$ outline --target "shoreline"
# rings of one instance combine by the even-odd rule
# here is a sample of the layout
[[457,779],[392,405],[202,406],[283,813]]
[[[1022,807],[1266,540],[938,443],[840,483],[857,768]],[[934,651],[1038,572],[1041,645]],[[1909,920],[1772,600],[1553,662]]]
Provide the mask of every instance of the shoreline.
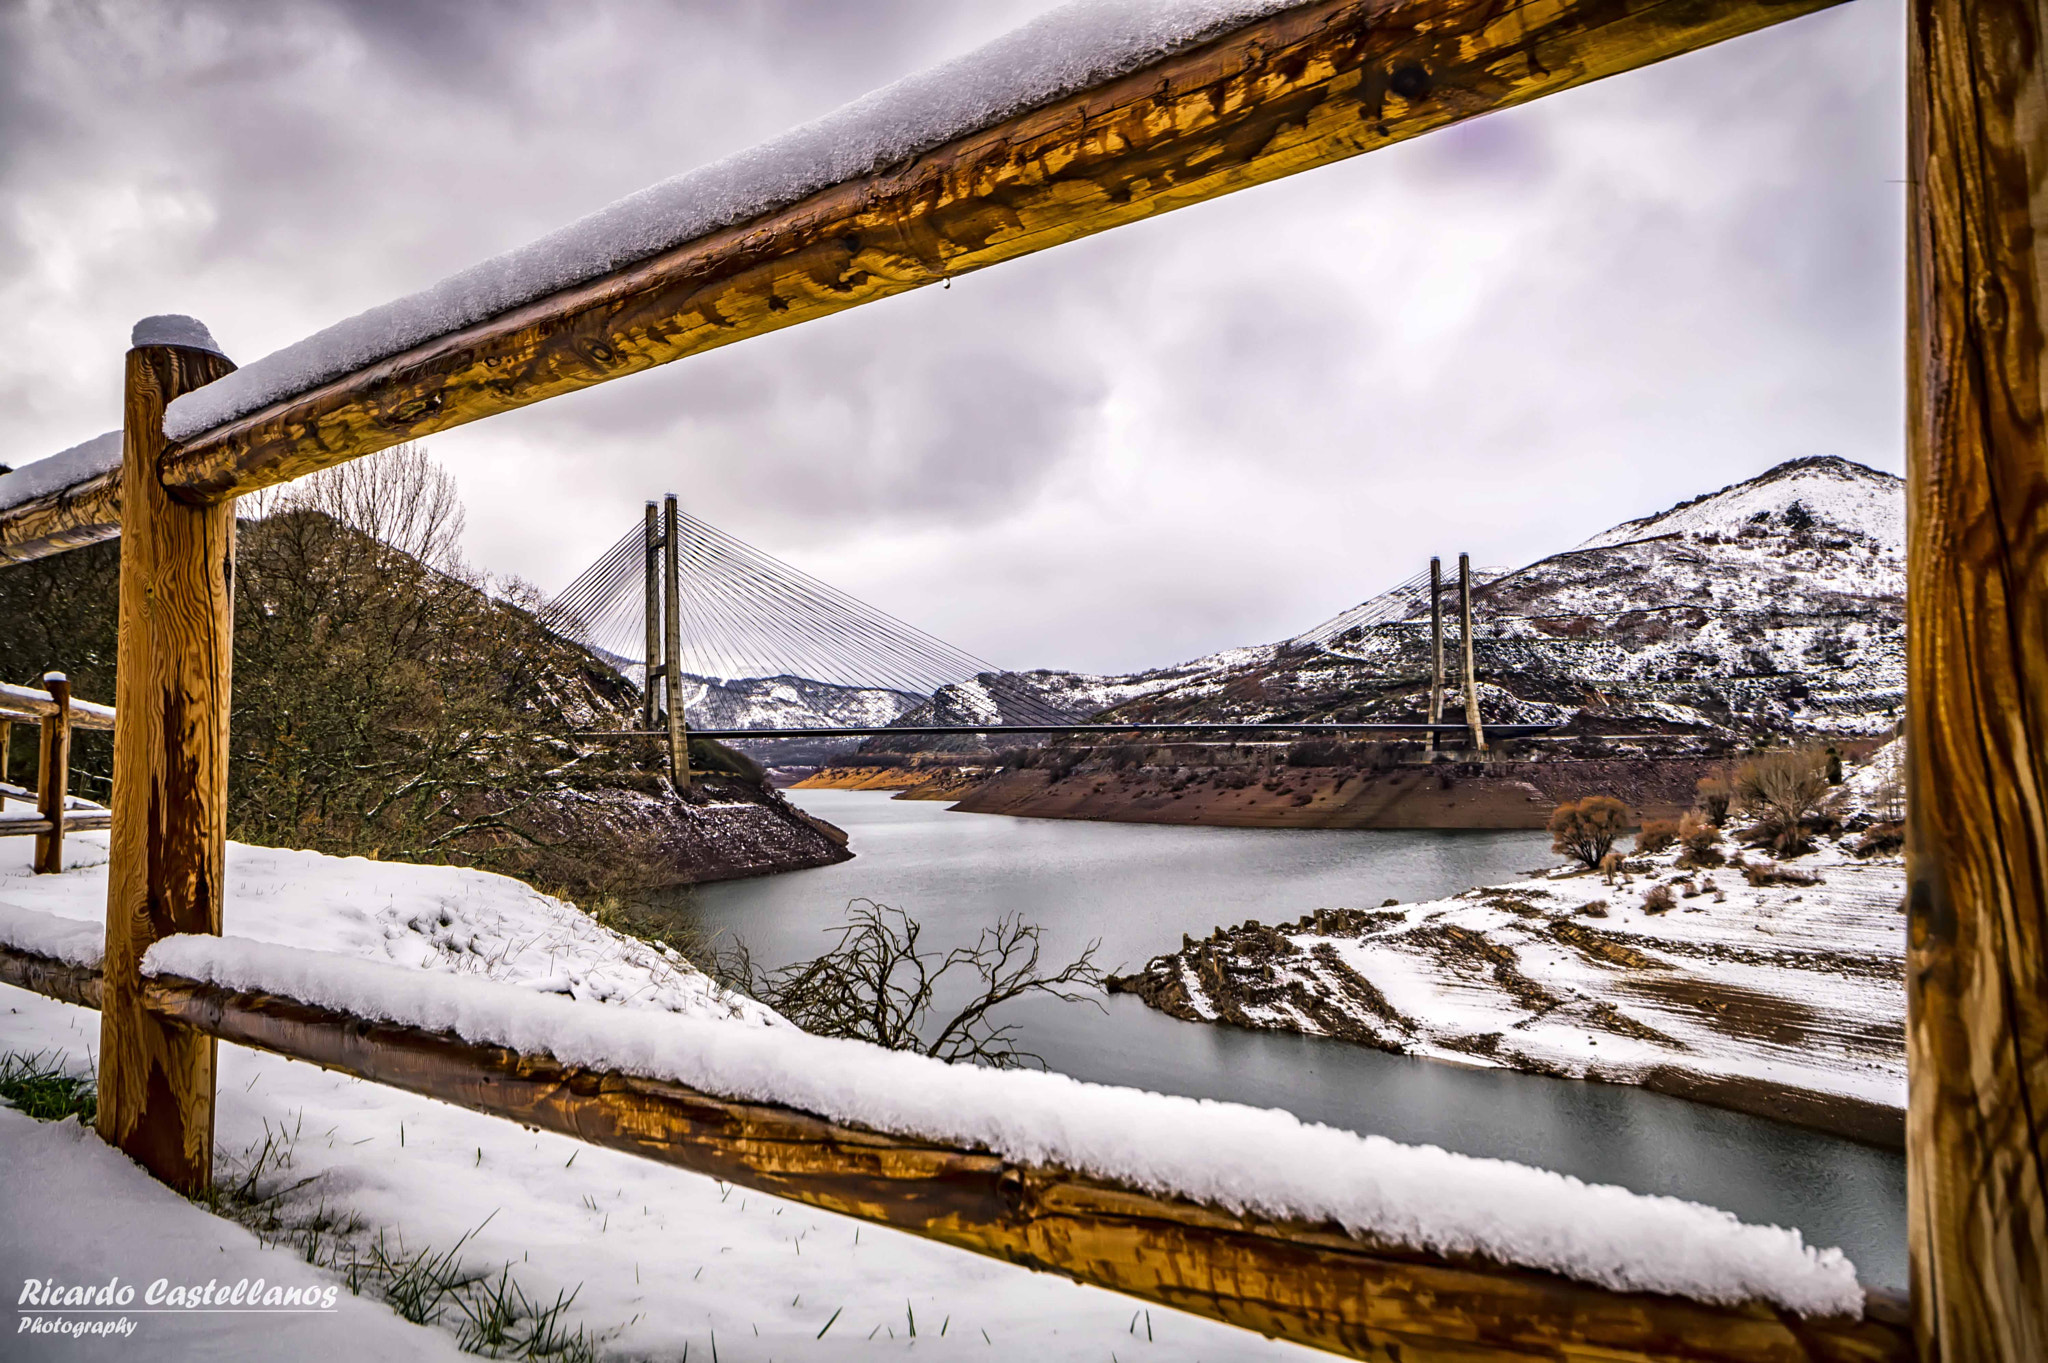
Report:
[[[1735,863],[1708,870],[1679,868],[1673,852],[1631,857],[1613,886],[1594,873],[1550,872],[1425,903],[1320,910],[1289,925],[1246,922],[1159,956],[1107,985],[1181,1020],[1326,1036],[1420,1058],[1639,1087],[1892,1150],[1903,1149],[1905,1100],[1903,860],[1895,856],[1859,860],[1837,845],[1787,863]],[[1656,886],[1670,887],[1675,907],[1646,910],[1640,902]]]

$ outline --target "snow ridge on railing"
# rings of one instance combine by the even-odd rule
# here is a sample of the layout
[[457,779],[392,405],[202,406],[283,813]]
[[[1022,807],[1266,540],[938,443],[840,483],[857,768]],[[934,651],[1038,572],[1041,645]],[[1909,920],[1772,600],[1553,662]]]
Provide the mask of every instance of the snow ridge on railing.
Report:
[[978,1069],[781,1028],[745,1028],[651,1012],[594,1008],[510,986],[232,938],[177,936],[157,942],[144,958],[144,973],[269,994],[367,1019],[456,1035],[471,1043],[549,1055],[564,1064],[671,1081],[726,1099],[779,1104],[899,1137],[983,1148],[1019,1163],[1054,1166],[1263,1217],[1340,1225],[1350,1232],[1441,1255],[1473,1256],[1556,1273],[1616,1291],[1667,1293],[1719,1304],[1767,1301],[1802,1314],[1858,1316],[1864,1303],[1853,1266],[1840,1250],[1809,1247],[1796,1230],[1745,1224],[1727,1212],[1669,1197],[1647,1196],[1505,1161],[1471,1157],[1306,1123],[1285,1112],[1086,1083],[1058,1074]]

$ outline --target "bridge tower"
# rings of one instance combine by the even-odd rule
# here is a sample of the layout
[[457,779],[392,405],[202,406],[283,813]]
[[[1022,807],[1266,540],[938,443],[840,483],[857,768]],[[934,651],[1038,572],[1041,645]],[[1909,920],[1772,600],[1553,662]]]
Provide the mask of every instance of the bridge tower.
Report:
[[645,506],[645,665],[642,705],[642,729],[648,733],[661,733],[666,738],[671,776],[677,791],[687,791],[691,785],[687,725],[682,697],[679,548],[680,542],[680,516],[677,496],[668,493],[659,509],[651,499]]

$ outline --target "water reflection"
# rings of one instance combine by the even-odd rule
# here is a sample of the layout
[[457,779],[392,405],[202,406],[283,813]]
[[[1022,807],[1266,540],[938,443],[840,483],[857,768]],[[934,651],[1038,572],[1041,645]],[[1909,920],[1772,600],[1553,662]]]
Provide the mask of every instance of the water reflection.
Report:
[[[1536,1164],[1592,1180],[1709,1202],[1749,1220],[1798,1226],[1812,1241],[1844,1247],[1867,1284],[1902,1287],[1906,1280],[1904,1162],[1898,1155],[1624,1086],[1580,1083],[1410,1059],[1336,1041],[1178,1022],[1123,996],[1102,1009],[1030,999],[1013,1007],[1023,1043],[1057,1070],[1092,1080],[1288,1109],[1306,1119],[1401,1140]],[[1019,913],[1045,927],[1047,960],[1062,962],[1099,937],[1104,963],[1134,965],[1218,924],[1291,921],[1314,908],[1432,897],[1511,877],[1550,860],[1543,834],[1190,829],[951,814],[941,805],[866,792],[792,791],[804,807],[850,831],[856,859],[839,866],[699,889],[680,904],[707,928],[742,935],[764,965],[816,955],[852,897],[874,898],[912,913],[937,948],[968,940],[1003,913]]]

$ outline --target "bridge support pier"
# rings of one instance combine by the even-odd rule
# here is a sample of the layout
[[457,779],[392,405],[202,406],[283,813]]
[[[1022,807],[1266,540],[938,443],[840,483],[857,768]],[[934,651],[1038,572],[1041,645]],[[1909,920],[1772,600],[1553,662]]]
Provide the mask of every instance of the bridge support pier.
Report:
[[680,793],[691,787],[687,725],[684,713],[680,663],[680,590],[679,557],[680,532],[678,499],[672,493],[665,498],[662,565],[664,605],[663,648],[663,670],[667,715],[667,736],[672,781]]

